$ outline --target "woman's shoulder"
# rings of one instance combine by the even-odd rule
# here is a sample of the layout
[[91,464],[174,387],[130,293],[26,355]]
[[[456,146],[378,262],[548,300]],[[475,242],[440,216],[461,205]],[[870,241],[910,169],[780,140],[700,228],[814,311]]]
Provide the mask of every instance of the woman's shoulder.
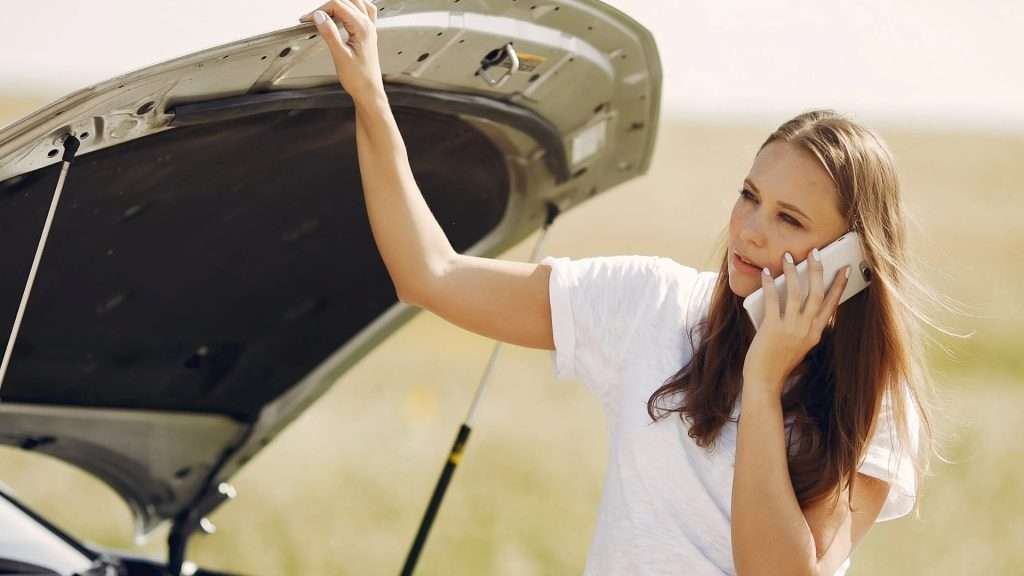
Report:
[[594,269],[625,274],[655,273],[665,276],[696,277],[708,278],[717,276],[718,272],[704,271],[680,262],[671,257],[655,255],[628,254],[630,255],[608,255],[577,257],[559,256],[547,256],[540,263],[553,266],[557,264],[568,264],[581,269]]
[[664,269],[666,275],[677,278],[689,284],[689,292],[688,299],[689,307],[696,309],[706,308],[709,303],[720,274],[719,272],[703,270],[688,266],[668,257],[658,257],[660,266]]
[[717,272],[703,271],[666,256],[631,254],[627,255],[595,256],[578,258],[558,257],[547,257],[541,262],[550,266],[567,281],[595,284],[617,291],[653,291],[666,296],[670,293],[691,302],[691,295],[706,296],[718,276]]
[[661,266],[668,275],[684,277],[690,280],[691,283],[698,284],[703,288],[709,285],[713,286],[719,275],[718,271],[709,271],[690,266],[680,262],[670,257],[658,256],[653,256],[657,261],[657,265]]
[[632,254],[576,258],[547,256],[541,263],[551,266],[549,290],[557,355],[558,374],[562,377],[576,376],[592,383],[609,378],[620,373],[628,351],[642,350],[645,359],[663,349],[675,359],[679,340],[692,320],[693,300],[702,298],[715,274],[706,273],[667,257]]
[[661,257],[659,263],[667,277],[676,278],[679,288],[676,292],[681,321],[681,327],[687,334],[703,320],[707,317],[715,289],[720,276],[720,272],[700,270],[678,262],[671,258]]

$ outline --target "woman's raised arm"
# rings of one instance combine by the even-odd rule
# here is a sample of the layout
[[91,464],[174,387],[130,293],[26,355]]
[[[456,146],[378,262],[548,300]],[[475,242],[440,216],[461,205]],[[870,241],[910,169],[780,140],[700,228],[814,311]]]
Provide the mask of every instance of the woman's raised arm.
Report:
[[[414,179],[405,147],[384,91],[378,56],[376,30],[376,7],[367,0],[332,0],[299,20],[314,22],[331,52],[339,81],[354,101],[356,112],[356,139],[364,196],[374,240],[401,300],[427,309],[461,327],[490,338],[523,346],[550,350],[554,348],[548,292],[550,266],[461,255],[455,252],[425,201]],[[343,41],[336,22],[341,23],[348,34],[348,41]]]

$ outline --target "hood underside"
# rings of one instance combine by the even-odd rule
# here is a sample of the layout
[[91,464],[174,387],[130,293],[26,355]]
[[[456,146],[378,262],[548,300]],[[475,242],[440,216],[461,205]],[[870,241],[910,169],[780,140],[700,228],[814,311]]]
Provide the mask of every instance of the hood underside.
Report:
[[[163,518],[201,488],[226,451],[239,444],[264,407],[282,395],[399,301],[373,240],[366,214],[355,150],[352,108],[278,111],[170,130],[78,158],[69,172],[0,396],[5,413],[0,440],[60,457],[101,475],[123,494],[132,494]],[[504,216],[509,191],[502,153],[480,132],[457,118],[416,109],[395,109],[420,188],[456,250],[465,251],[494,229]],[[0,183],[0,234],[7,253],[8,272],[0,281],[0,332],[9,334],[59,172],[56,165]],[[160,468],[169,482],[162,482],[151,466],[132,465],[132,458],[151,453],[162,432],[177,447],[202,447],[198,450],[162,450]],[[122,411],[113,430],[106,427],[118,408]],[[54,411],[28,411],[17,407],[54,407]],[[104,412],[67,410],[71,407],[100,409]],[[91,426],[63,426],[70,421]]]
[[[397,301],[395,291],[370,234],[355,151],[353,112],[344,108],[271,112],[229,121],[171,130],[82,157],[75,162],[68,177],[1,394],[4,402],[223,414],[246,422]],[[508,179],[501,152],[475,129],[451,117],[417,110],[395,111],[419,186],[456,250],[467,250],[500,222],[508,199]],[[0,333],[9,334],[58,174],[56,166],[0,183],[0,232],[4,246],[22,248],[5,255],[7,273],[0,281]]]

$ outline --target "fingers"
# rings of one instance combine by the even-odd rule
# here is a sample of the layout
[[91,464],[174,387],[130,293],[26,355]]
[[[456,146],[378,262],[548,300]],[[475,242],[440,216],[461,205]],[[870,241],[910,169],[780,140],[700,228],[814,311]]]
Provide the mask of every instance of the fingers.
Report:
[[783,315],[788,316],[794,314],[799,314],[801,307],[800,297],[801,293],[800,281],[796,271],[796,267],[792,255],[787,251],[784,256],[783,269],[786,280],[786,300]]
[[313,20],[321,37],[324,39],[336,62],[340,59],[344,61],[353,57],[352,49],[347,46],[346,42],[333,19],[327,16],[323,10],[318,10],[313,12]]
[[[311,22],[314,13],[318,10],[323,11],[329,18],[341,20],[350,33],[354,31],[350,26],[361,24],[358,20],[362,15],[371,21],[375,21],[376,15],[376,6],[372,5],[368,0],[332,0],[323,4],[315,10],[308,13],[299,18],[300,22]],[[372,10],[366,7],[371,6]]]
[[323,11],[329,15],[330,11],[333,1],[323,4],[314,10],[309,12],[301,17],[300,18],[300,22],[313,22],[312,18],[314,14],[317,10]]
[[780,317],[779,300],[774,284],[774,280],[771,275],[769,270],[766,266],[762,271],[761,277],[765,306],[764,304],[765,316],[762,323],[770,319],[777,319]]
[[[331,0],[312,12],[301,17],[299,22],[308,22],[312,21],[327,44],[336,62],[340,59],[344,61],[352,58],[359,49],[358,40],[365,38],[368,26],[372,26],[372,20],[364,3],[358,5],[352,2],[363,2],[367,0]],[[342,29],[338,27],[336,21],[341,21]],[[350,43],[349,39],[356,39],[356,43]],[[376,7],[373,7],[373,13],[376,14]]]
[[837,308],[842,295],[848,283],[848,278],[850,271],[850,266],[846,266],[838,272],[833,280],[822,306],[815,318],[816,325],[823,328]]
[[364,17],[368,20],[370,19],[369,12],[366,6],[370,3],[365,0],[334,0],[334,4],[338,5],[339,9],[347,9],[348,13],[360,17]]
[[377,7],[369,0],[349,0],[354,4],[365,14],[367,15],[371,22],[376,22],[377,12]]
[[810,283],[809,293],[802,312],[815,316],[819,310],[824,291],[823,266],[818,255],[818,248],[813,248],[808,258],[808,267]]

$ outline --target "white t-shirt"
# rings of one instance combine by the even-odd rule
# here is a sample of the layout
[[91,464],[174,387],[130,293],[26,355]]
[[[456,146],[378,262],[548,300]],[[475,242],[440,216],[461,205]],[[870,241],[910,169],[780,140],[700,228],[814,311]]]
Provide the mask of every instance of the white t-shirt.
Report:
[[[726,422],[713,450],[701,448],[687,434],[686,426],[675,413],[652,423],[646,409],[648,399],[663,382],[689,362],[692,352],[687,334],[692,326],[707,315],[717,272],[701,272],[664,257],[634,255],[576,259],[548,257],[541,261],[552,268],[549,286],[554,344],[553,358],[556,378],[580,380],[598,397],[604,409],[608,432],[608,463],[597,523],[588,555],[585,574],[589,576],[625,575],[634,576],[675,574],[706,575],[735,574],[731,544],[731,494],[735,462],[736,422]],[[891,482],[889,494],[877,521],[891,520],[909,512],[915,500],[915,475],[907,453],[899,463],[889,461],[897,442],[887,401],[860,472]],[[911,410],[911,439],[916,449],[917,415]],[[835,574],[845,574],[850,564],[849,557]],[[740,414],[738,400],[732,416]]]

